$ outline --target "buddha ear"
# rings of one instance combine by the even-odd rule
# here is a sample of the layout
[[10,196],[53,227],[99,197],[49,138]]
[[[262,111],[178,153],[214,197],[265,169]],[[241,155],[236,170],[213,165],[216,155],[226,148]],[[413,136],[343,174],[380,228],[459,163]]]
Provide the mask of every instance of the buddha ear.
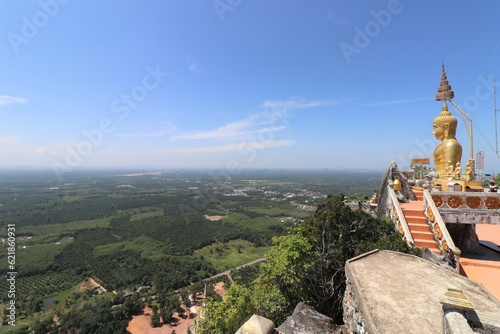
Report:
[[444,137],[447,138],[448,138],[450,126],[448,123],[444,123],[443,125],[442,123],[442,127],[444,131]]

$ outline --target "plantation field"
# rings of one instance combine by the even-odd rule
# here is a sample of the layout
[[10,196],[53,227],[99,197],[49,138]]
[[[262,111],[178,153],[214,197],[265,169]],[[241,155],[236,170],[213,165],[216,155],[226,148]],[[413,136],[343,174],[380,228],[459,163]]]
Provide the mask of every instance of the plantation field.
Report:
[[306,219],[310,217],[310,213],[305,211],[298,210],[292,205],[286,203],[286,205],[280,205],[280,207],[271,205],[267,207],[252,207],[246,208],[246,210],[254,212],[261,215],[286,218],[291,216],[292,217],[303,219]]
[[[109,290],[122,291],[129,290],[134,291],[140,286],[151,286],[155,294],[166,296],[177,290],[202,280],[215,274],[265,256],[274,236],[286,234],[287,230],[302,220],[308,220],[313,213],[296,209],[295,204],[315,205],[329,192],[371,195],[374,175],[353,174],[256,171],[244,171],[230,179],[214,177],[213,171],[169,171],[154,173],[111,171],[92,171],[67,173],[64,180],[57,179],[51,171],[27,172],[10,171],[0,174],[0,240],[7,238],[7,224],[16,225],[16,301],[22,311],[23,321],[31,325],[57,313],[62,317],[78,305],[88,303],[96,298],[82,294],[74,295],[75,287],[86,278],[92,277]],[[59,304],[52,310],[40,312],[40,300],[55,295]],[[240,272],[240,280],[248,284],[258,269],[250,268]],[[7,251],[0,253],[0,272],[7,273]],[[7,292],[7,280],[0,280],[0,291]],[[7,304],[6,293],[2,293],[0,309]]]
[[[19,247],[16,252],[16,259],[18,276],[28,276],[31,274],[35,274],[44,272],[54,265],[55,257],[65,246],[73,242],[73,237],[63,237],[61,240],[54,243],[44,244],[37,244]],[[3,251],[0,255],[0,268],[1,272],[7,272],[7,255]]]
[[[30,292],[30,298],[26,301],[20,301],[17,303],[18,309],[16,324],[16,328],[33,326],[41,321],[53,318],[55,312],[62,314],[72,307],[81,305],[85,303],[113,298],[113,294],[109,293],[102,295],[96,295],[93,293],[94,285],[90,283],[88,278],[84,280],[79,276],[75,276],[68,273],[63,273],[59,274],[53,273],[46,274],[33,276],[26,279],[20,279],[18,284],[21,290]],[[49,289],[45,288],[45,291],[50,291],[49,295],[54,297],[55,305],[53,309],[49,310],[44,310],[43,305],[43,298],[40,297],[40,292],[44,291],[44,287],[53,287],[57,285],[59,289]],[[4,325],[0,327],[0,334],[12,333],[12,327]],[[35,304],[39,304],[37,310],[32,313],[28,313],[28,308]],[[0,283],[0,288],[4,288],[2,283]]]
[[146,236],[139,236],[131,240],[124,240],[124,241],[97,246],[93,250],[93,254],[95,258],[107,255],[111,255],[121,251],[131,251],[140,254],[141,257],[145,259],[158,260],[168,258],[167,254],[171,252],[170,246]]
[[110,218],[97,218],[95,219],[89,220],[73,221],[65,223],[44,224],[38,225],[33,225],[20,227],[17,231],[18,235],[43,236],[59,236],[64,233],[73,232],[81,230],[93,228],[100,227],[104,228],[109,227],[110,222]]
[[230,269],[260,258],[264,257],[265,253],[271,248],[266,246],[257,247],[249,241],[238,239],[240,240],[232,240],[226,243],[221,243],[217,242],[194,252],[194,256],[202,258],[210,263],[220,272]]

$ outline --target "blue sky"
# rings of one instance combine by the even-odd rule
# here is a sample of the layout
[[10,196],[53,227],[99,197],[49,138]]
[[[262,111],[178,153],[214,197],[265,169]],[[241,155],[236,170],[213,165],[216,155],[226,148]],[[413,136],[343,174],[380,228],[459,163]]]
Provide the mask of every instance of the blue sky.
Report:
[[[441,61],[445,62],[448,78],[455,92],[455,101],[474,121],[474,153],[484,149],[486,173],[500,173],[500,158],[496,156],[492,84],[492,74],[500,75],[499,1],[348,1],[248,0],[88,1],[50,0],[30,1],[0,0],[0,165],[5,166],[32,166],[53,168],[61,173],[81,167],[220,168],[235,170],[242,168],[316,168],[384,170],[392,159],[402,167],[407,167],[412,157],[431,157],[437,142],[432,135],[432,120],[439,114],[442,104],[434,100],[441,74]],[[459,119],[458,138],[464,149],[462,164],[469,157],[469,142],[464,122],[455,109],[450,108]]]

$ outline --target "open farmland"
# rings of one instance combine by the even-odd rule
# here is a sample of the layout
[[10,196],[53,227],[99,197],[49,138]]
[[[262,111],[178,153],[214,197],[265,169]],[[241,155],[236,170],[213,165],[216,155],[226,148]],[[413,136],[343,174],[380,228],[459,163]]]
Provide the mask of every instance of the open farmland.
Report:
[[[56,312],[62,316],[98,297],[91,287],[89,296],[78,289],[82,282],[92,278],[105,291],[104,296],[113,291],[135,291],[141,286],[152,287],[146,296],[167,294],[220,272],[265,256],[273,236],[286,234],[288,229],[311,216],[312,212],[300,208],[314,206],[322,201],[327,193],[342,193],[363,196],[369,196],[377,186],[376,174],[365,173],[252,171],[230,178],[215,177],[212,171],[168,171],[155,173],[145,172],[101,171],[73,172],[60,181],[50,171],[24,172],[7,171],[0,174],[0,213],[2,217],[0,236],[4,244],[7,238],[7,226],[16,226],[16,303],[18,315],[26,324],[31,324]],[[0,253],[0,270],[4,273],[8,272],[7,251]],[[54,306],[44,310],[43,305],[49,299],[55,301]],[[5,279],[0,281],[0,289],[7,292],[8,284]],[[4,311],[9,300],[3,293],[1,307]],[[5,332],[6,327],[0,327],[0,333]]]

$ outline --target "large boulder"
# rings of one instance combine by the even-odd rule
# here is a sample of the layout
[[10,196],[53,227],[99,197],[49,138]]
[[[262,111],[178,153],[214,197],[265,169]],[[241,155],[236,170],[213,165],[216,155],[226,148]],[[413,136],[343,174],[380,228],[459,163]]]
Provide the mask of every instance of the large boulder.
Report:
[[421,250],[421,254],[422,258],[433,263],[438,265],[439,266],[452,271],[457,271],[454,267],[450,265],[448,258],[442,255],[439,255],[430,250],[428,247],[423,247]]
[[278,332],[285,334],[317,334],[319,333],[326,334],[335,332],[335,326],[333,322],[333,319],[316,311],[311,307],[303,303],[298,303],[293,313],[283,324],[278,327]]
[[384,174],[382,178],[378,197],[377,210],[377,217],[382,218],[386,216],[388,211],[387,202],[388,195],[387,186],[395,180],[396,178],[400,180],[402,188],[398,195],[398,199],[403,202],[410,200],[417,200],[416,196],[411,189],[411,185],[403,173],[399,169],[393,160],[389,165]]
[[264,317],[253,314],[251,318],[240,327],[236,334],[274,334],[275,332],[274,323],[270,320]]

